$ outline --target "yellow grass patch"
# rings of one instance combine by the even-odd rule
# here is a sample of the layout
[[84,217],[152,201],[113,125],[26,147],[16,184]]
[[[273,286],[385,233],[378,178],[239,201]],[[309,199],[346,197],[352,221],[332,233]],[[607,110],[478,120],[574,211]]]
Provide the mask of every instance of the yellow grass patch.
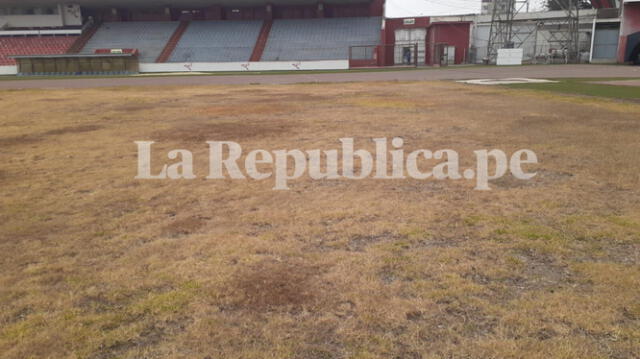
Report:
[[[527,92],[444,83],[404,83],[136,88],[44,91],[8,91],[0,93],[0,307],[0,356],[7,358],[473,358],[630,358],[640,356],[639,258],[640,248],[640,126],[638,105],[593,99],[584,101]],[[474,191],[472,184],[462,181],[409,180],[315,181],[305,177],[291,182],[291,191],[272,191],[272,181],[206,181],[208,140],[236,140],[246,149],[337,149],[341,137],[355,137],[357,147],[372,149],[371,138],[402,136],[406,150],[451,148],[460,152],[465,167],[473,150],[499,148],[509,152],[526,147],[539,154],[538,176],[527,182],[506,178],[493,182],[491,192]],[[198,179],[191,181],[136,181],[136,141],[154,140],[154,170],[158,169],[168,150],[185,147],[194,153]]]

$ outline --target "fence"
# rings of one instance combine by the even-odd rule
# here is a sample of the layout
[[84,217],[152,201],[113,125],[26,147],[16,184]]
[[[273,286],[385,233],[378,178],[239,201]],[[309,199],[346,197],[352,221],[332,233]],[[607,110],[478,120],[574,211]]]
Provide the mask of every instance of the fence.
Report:
[[568,49],[561,46],[551,44],[545,45],[530,46],[524,48],[523,62],[531,64],[556,64],[581,63],[588,63],[590,55],[590,42],[580,42],[579,53],[576,57],[576,54]]
[[425,51],[424,46],[413,43],[411,44],[381,45],[365,45],[351,46],[349,52],[350,67],[381,66],[396,66],[415,67],[425,64]]
[[[290,44],[289,46],[277,47],[267,46],[262,53],[260,61],[315,61],[338,60],[348,60],[350,57],[350,47],[346,45],[344,46],[323,47],[313,46],[310,44]],[[170,57],[168,62],[236,62],[249,61],[255,47],[213,47],[203,46],[201,47],[180,47],[176,48]],[[358,57],[364,57],[367,54],[363,54]]]

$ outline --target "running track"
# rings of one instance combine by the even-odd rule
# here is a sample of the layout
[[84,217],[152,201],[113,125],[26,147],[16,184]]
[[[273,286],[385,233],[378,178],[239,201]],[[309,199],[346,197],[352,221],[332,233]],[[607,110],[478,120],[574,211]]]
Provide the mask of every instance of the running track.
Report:
[[284,84],[301,83],[358,82],[387,81],[421,81],[478,79],[520,77],[537,78],[640,78],[640,66],[588,65],[539,65],[537,66],[507,67],[498,67],[474,66],[453,68],[374,72],[351,72],[341,73],[249,75],[191,76],[155,76],[151,77],[137,76],[122,78],[94,78],[27,80],[0,80],[0,89],[58,89],[75,88],[73,89],[124,86],[156,86],[175,85],[179,86],[206,85]]

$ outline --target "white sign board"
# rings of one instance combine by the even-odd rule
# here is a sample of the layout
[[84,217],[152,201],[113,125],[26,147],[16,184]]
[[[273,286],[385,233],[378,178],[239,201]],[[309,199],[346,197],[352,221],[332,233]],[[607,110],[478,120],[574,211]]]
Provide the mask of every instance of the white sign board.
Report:
[[523,51],[522,47],[517,49],[499,49],[497,59],[497,65],[501,66],[510,65],[522,65],[523,59]]
[[17,73],[17,66],[13,65],[14,66],[0,66],[0,76],[5,75],[16,75]]

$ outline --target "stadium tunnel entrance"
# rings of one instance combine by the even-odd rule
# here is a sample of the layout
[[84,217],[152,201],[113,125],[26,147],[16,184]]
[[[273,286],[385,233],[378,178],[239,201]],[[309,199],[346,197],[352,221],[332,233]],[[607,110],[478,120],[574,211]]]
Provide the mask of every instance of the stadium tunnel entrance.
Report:
[[625,62],[630,62],[636,65],[640,65],[640,32],[627,36],[626,41]]
[[640,0],[626,0],[623,4],[621,22],[620,44],[618,55],[618,61],[621,63],[632,63],[636,65],[640,65]]

